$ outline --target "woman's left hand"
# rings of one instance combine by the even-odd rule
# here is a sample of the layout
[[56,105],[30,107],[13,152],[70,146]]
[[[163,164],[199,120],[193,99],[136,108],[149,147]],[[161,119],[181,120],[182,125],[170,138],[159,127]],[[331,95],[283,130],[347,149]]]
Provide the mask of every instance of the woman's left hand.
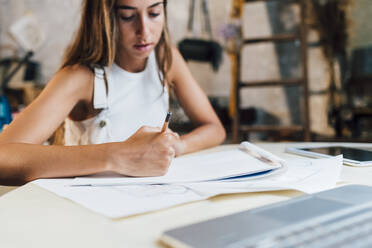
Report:
[[186,144],[185,143],[182,139],[179,134],[175,132],[168,128],[166,131],[166,132],[174,134],[174,135],[176,138],[177,139],[174,145],[175,153],[175,155],[176,157],[182,155],[184,153],[185,153],[186,148]]

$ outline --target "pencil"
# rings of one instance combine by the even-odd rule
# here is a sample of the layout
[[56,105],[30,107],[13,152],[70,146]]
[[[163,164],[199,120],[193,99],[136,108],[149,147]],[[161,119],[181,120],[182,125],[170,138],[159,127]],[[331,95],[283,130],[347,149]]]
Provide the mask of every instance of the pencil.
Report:
[[161,132],[165,132],[168,127],[169,122],[172,114],[172,112],[168,112],[165,119],[164,124],[163,124]]

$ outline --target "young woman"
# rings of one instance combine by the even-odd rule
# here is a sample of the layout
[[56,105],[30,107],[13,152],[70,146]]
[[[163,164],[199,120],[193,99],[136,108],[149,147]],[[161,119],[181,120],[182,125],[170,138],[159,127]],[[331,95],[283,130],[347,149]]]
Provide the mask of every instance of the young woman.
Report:
[[[0,135],[0,184],[11,185],[21,184],[39,178],[86,175],[107,171],[111,171],[130,176],[156,176],[165,174],[173,157],[220,144],[225,139],[225,131],[212,108],[206,96],[195,81],[177,49],[170,45],[166,20],[166,0],[84,0],[81,23],[75,39],[67,51],[62,66],[37,99],[24,110]],[[165,133],[160,131],[169,107],[169,91],[174,92],[184,110],[196,127],[191,133],[181,136],[168,129]],[[64,146],[56,145],[42,145],[56,130],[64,122]]]

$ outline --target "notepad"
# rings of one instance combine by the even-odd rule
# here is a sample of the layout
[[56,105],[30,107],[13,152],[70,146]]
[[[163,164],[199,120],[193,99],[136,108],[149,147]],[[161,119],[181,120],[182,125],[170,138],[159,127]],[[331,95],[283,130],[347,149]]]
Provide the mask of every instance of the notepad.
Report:
[[262,176],[270,174],[285,167],[283,163],[274,164],[265,162],[247,153],[243,147],[230,150],[215,152],[212,153],[178,157],[173,160],[166,175],[157,177],[128,177],[117,175],[108,177],[96,176],[76,178],[71,185],[78,186],[106,186],[141,184],[160,184],[183,183],[188,183],[203,182],[219,180],[233,180],[238,177],[247,176],[252,176],[252,178],[256,176]]

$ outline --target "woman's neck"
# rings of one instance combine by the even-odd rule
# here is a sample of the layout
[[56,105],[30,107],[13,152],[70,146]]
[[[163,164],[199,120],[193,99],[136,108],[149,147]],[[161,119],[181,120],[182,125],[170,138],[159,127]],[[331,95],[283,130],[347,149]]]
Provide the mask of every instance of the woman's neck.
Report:
[[147,58],[134,58],[122,52],[119,52],[117,58],[116,56],[115,62],[118,66],[129,72],[136,73],[136,72],[140,72],[144,70],[146,66]]

